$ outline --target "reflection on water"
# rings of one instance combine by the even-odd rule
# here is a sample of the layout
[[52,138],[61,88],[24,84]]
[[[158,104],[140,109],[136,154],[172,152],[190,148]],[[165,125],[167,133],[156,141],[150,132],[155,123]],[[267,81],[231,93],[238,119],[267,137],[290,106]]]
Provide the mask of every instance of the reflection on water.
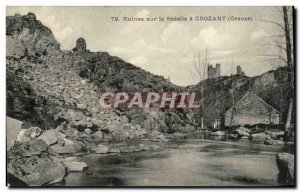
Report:
[[278,171],[276,164],[275,155],[279,152],[293,152],[292,146],[267,146],[263,144],[253,143],[248,140],[233,141],[228,140],[224,137],[211,137],[205,134],[201,134],[196,137],[189,138],[185,140],[175,141],[180,145],[178,149],[166,149],[127,154],[113,154],[98,156],[91,155],[81,158],[89,165],[90,175],[84,172],[76,173],[70,173],[65,179],[65,183],[59,185],[74,186],[170,186],[251,186],[255,185],[264,186],[269,186],[278,185],[277,179]]

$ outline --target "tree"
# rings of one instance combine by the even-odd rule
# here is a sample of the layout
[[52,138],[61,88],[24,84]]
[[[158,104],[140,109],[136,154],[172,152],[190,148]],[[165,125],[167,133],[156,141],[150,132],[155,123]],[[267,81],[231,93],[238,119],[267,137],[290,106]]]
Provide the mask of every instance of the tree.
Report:
[[261,21],[269,23],[277,27],[279,34],[266,37],[271,39],[272,43],[262,44],[263,45],[275,47],[278,51],[277,54],[268,54],[263,56],[267,57],[266,61],[270,61],[276,63],[280,60],[287,68],[287,83],[283,85],[284,89],[282,98],[286,98],[287,103],[286,116],[284,120],[284,128],[287,129],[290,125],[293,120],[292,116],[294,108],[294,95],[295,87],[294,89],[295,81],[294,83],[295,75],[295,69],[293,53],[294,52],[293,45],[293,19],[294,11],[293,7],[288,7],[284,6],[278,11],[280,14],[280,19],[277,21],[261,20]]
[[[288,14],[288,8],[285,6],[283,6],[283,11],[284,25],[286,44],[286,52],[288,71],[288,82],[290,85],[289,84],[288,95],[288,109],[285,124],[284,128],[286,129],[290,126],[292,118],[292,114],[294,102],[294,71],[293,56],[291,40],[290,31],[290,20]],[[293,17],[293,10],[292,8],[292,13],[291,17]]]
[[232,59],[231,68],[231,89],[232,103],[232,107],[233,105],[232,109],[230,123],[230,125],[233,125],[234,121],[234,117],[235,103],[235,87],[233,73],[233,61]]
[[[204,58],[202,59],[200,54],[198,54],[198,56],[197,61],[195,57],[194,58],[194,70],[190,72],[192,80],[196,83],[198,83],[206,79],[207,64],[208,64],[207,50],[206,49]],[[205,128],[204,127],[204,90],[204,86],[202,82],[201,84],[201,121],[201,129]]]

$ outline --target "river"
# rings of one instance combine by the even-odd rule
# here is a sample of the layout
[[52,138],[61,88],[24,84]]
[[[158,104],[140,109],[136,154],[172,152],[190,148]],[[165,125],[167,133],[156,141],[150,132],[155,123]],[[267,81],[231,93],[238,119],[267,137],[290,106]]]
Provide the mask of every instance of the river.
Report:
[[57,185],[70,186],[274,186],[279,185],[277,179],[278,171],[275,157],[278,152],[286,152],[293,153],[294,150],[293,145],[268,146],[260,143],[254,143],[246,139],[237,141],[229,140],[223,137],[213,137],[201,134],[196,137],[192,137],[187,139],[176,141],[178,148],[166,148],[155,150],[122,154],[90,155],[82,157],[82,160],[88,164],[89,168],[89,172],[72,172],[65,178],[65,182]]

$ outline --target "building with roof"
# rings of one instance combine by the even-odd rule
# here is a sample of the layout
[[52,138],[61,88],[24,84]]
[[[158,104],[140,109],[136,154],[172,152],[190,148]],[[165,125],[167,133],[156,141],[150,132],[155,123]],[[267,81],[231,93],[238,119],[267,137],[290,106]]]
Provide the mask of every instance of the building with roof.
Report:
[[274,125],[279,124],[280,120],[280,112],[278,111],[252,92],[248,92],[225,113],[224,118],[225,122],[225,126],[237,126],[263,124],[272,124]]

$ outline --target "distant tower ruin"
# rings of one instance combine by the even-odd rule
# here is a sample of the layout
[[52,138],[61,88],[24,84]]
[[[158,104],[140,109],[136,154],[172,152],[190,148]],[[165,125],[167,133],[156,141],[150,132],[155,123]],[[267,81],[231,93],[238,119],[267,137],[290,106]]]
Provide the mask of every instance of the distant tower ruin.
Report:
[[211,79],[220,77],[220,64],[216,64],[216,67],[211,66],[213,65],[208,64],[207,75],[208,75],[208,79]]
[[81,38],[77,39],[76,43],[76,47],[72,50],[79,52],[86,52],[86,42],[84,38],[80,37]]
[[168,76],[167,81],[168,82],[172,82],[170,80],[170,76]]
[[238,65],[237,68],[237,75],[244,76],[245,74],[242,70],[241,66]]

